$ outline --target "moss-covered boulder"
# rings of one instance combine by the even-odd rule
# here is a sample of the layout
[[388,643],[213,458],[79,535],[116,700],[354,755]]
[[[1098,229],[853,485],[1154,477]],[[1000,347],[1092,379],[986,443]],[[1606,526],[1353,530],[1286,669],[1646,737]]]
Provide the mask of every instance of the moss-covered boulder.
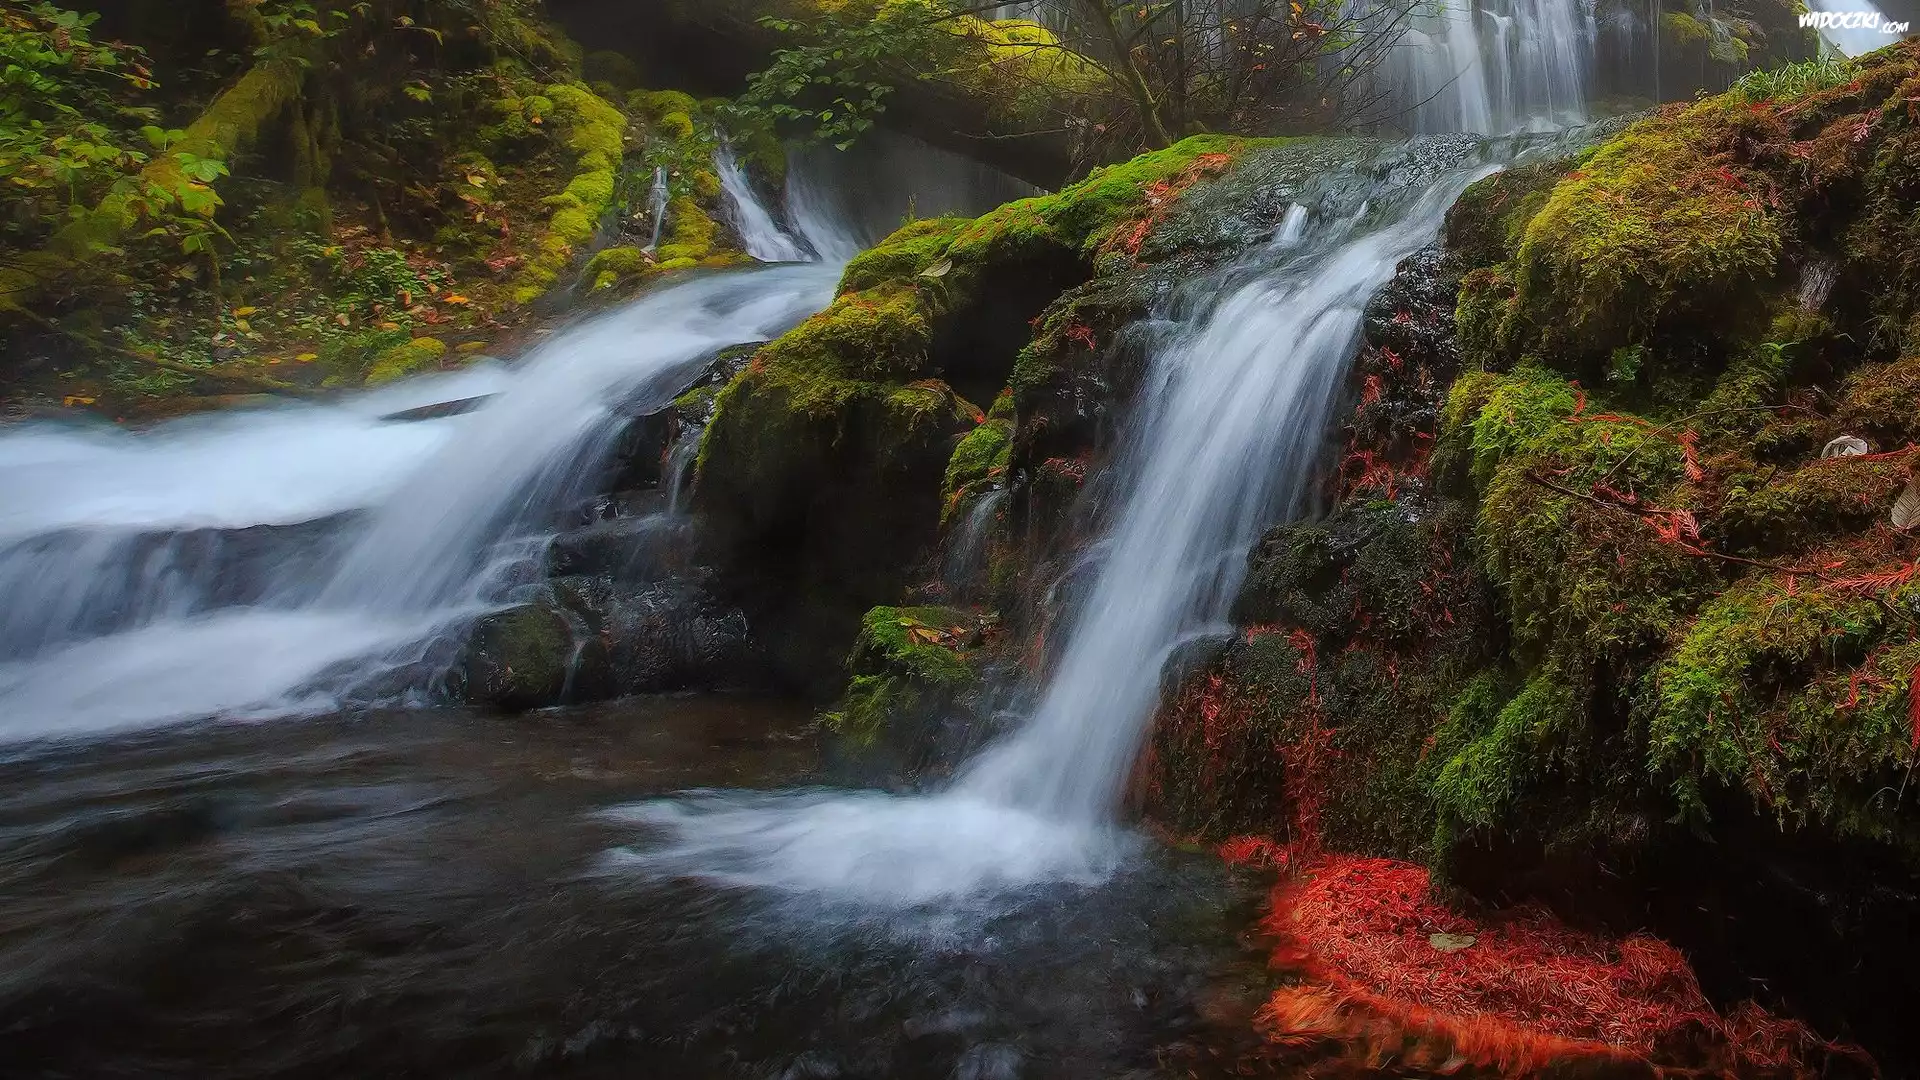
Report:
[[898,599],[961,487],[978,487],[1010,466],[1015,402],[1011,394],[990,420],[976,402],[999,402],[1043,307],[1064,290],[1092,277],[1103,258],[1131,259],[1127,228],[1160,212],[1158,200],[1226,167],[1247,142],[1207,137],[1101,172],[1058,194],[1013,202],[978,219],[913,221],[848,265],[833,305],[762,349],[719,396],[699,454],[697,498],[720,559],[731,567],[743,603],[758,606],[775,649],[791,650],[781,664],[793,674],[814,679],[854,636],[860,615],[874,603]]
[[877,607],[866,613],[845,666],[849,679],[840,701],[822,719],[847,752],[869,761],[884,760],[911,768],[924,762],[938,740],[935,731],[949,723],[962,730],[968,725],[968,701],[980,684],[976,667],[981,636],[975,615],[963,611],[937,607]]
[[556,607],[542,603],[523,603],[483,617],[471,629],[455,676],[466,701],[507,711],[522,711],[561,703],[566,692],[577,649],[570,624]]

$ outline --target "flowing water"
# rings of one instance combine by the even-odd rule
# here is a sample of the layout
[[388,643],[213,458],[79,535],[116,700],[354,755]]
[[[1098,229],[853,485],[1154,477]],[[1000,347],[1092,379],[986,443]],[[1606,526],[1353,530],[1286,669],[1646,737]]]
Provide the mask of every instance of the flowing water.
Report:
[[690,787],[806,783],[816,755],[792,706],[723,698],[663,698],[502,721],[444,709],[240,727],[180,727],[59,750],[0,756],[0,1068],[9,1077],[325,1078],[422,1076],[975,1078],[1145,1076],[1184,1044],[1208,1038],[1208,1022],[1256,974],[1239,969],[1233,933],[1245,909],[1210,856],[1161,855],[1096,897],[1034,896],[976,937],[907,937],[793,908],[779,898],[609,872],[600,853],[625,832],[606,807]]
[[[726,185],[760,252],[817,261],[690,279],[559,332],[522,359],[316,405],[244,411],[130,432],[30,425],[0,433],[0,580],[32,600],[0,615],[0,1015],[13,1069],[37,1075],[309,1076],[431,1074],[1008,1077],[1181,1074],[1235,975],[1235,894],[1211,858],[1180,856],[1117,825],[1111,814],[1156,699],[1162,660],[1185,639],[1218,630],[1254,537],[1299,506],[1367,300],[1403,257],[1431,241],[1449,202],[1484,167],[1476,140],[1455,136],[1384,150],[1305,186],[1269,242],[1237,264],[1188,284],[1150,324],[1150,370],[1112,466],[1110,510],[1033,712],[938,791],[914,796],[816,786],[802,720],[730,700],[658,699],[503,723],[450,710],[366,711],[406,700],[449,633],[529,580],[557,516],[592,492],[626,415],[678,392],[717,347],[772,336],[829,300],[840,261],[896,224],[903,208],[860,196],[859,176],[889,175],[920,215],[1026,193],[927,153],[793,169],[783,228],[736,175]],[[302,723],[214,724],[206,721],[317,713]]]
[[648,244],[642,249],[650,253],[657,251],[665,222],[668,208],[668,177],[666,169],[662,166],[656,168],[648,199],[648,206],[651,223],[651,237]]
[[929,796],[826,792],[783,794],[713,793],[635,805],[625,811],[642,843],[621,856],[637,875],[680,875],[892,911],[911,921],[935,908],[960,919],[991,919],[1024,890],[1063,883],[1092,887],[1121,872],[1140,856],[1140,841],[1111,823],[1111,815],[1158,697],[1162,662],[1183,639],[1218,629],[1240,580],[1246,552],[1262,528],[1299,507],[1324,435],[1336,388],[1358,342],[1364,305],[1405,256],[1431,242],[1452,199],[1487,168],[1470,161],[1477,145],[1457,136],[1411,144],[1321,178],[1301,214],[1288,213],[1272,243],[1239,266],[1194,284],[1160,323],[1146,384],[1114,466],[1119,490],[1093,585],[1072,617],[1061,658],[1045,678],[1037,709],[1015,732],[965,766],[951,788]]

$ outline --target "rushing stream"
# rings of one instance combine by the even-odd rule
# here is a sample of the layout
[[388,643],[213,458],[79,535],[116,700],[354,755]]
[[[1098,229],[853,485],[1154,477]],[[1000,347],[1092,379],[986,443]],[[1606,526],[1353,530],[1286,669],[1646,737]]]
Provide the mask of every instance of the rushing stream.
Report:
[[1098,884],[1132,863],[1139,840],[1110,821],[1158,695],[1162,662],[1181,640],[1219,627],[1240,581],[1246,551],[1265,525],[1299,506],[1322,440],[1338,382],[1358,343],[1365,303],[1405,256],[1431,242],[1452,199],[1488,167],[1476,163],[1477,143],[1454,135],[1412,143],[1323,176],[1269,244],[1222,273],[1192,284],[1158,326],[1148,377],[1114,466],[1118,493],[1094,581],[1072,617],[1060,658],[1046,675],[1037,708],[1018,730],[965,766],[949,790],[919,797],[882,793],[714,794],[635,805],[626,814],[647,835],[664,829],[672,842],[627,853],[636,873],[693,875],[724,884],[762,887],[899,912],[923,912],[930,904],[984,918],[1000,911],[1001,895],[1048,883]]
[[[842,262],[898,221],[902,207],[862,196],[862,182],[915,192],[920,215],[1023,193],[922,152],[793,169],[782,224],[725,152],[717,163],[745,243],[772,267],[691,278],[556,332],[522,358],[319,404],[241,411],[129,432],[29,424],[0,439],[0,881],[0,1021],[12,1068],[39,1075],[301,1076],[459,1074],[1000,1078],[1152,1075],[1205,1041],[1236,977],[1236,895],[1213,859],[1176,854],[1115,823],[1112,813],[1155,704],[1163,659],[1184,641],[1219,629],[1256,536],[1300,507],[1367,301],[1403,258],[1431,242],[1453,197],[1489,168],[1481,141],[1453,134],[1370,152],[1302,187],[1275,235],[1237,263],[1187,284],[1149,324],[1148,374],[1113,460],[1102,536],[1028,714],[938,791],[911,795],[821,787],[801,718],[750,700],[661,698],[505,721],[413,705],[442,668],[449,631],[504,603],[536,570],[557,518],[591,494],[625,419],[680,392],[717,348],[772,337],[829,302]],[[1578,115],[1577,59],[1546,59],[1485,122],[1507,126]],[[676,506],[683,451],[669,470],[669,506]],[[1539,0],[1540,19],[1578,11]]]

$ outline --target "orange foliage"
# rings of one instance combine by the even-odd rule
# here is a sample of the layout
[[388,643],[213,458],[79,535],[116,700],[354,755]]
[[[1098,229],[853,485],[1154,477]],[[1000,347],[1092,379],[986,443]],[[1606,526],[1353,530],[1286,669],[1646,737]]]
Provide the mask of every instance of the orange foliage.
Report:
[[[1255,1020],[1273,1045],[1292,1048],[1333,1039],[1365,1059],[1456,1070],[1466,1064],[1518,1077],[1578,1058],[1636,1064],[1660,1074],[1810,1075],[1808,1063],[1837,1054],[1863,1061],[1858,1051],[1828,1043],[1798,1023],[1777,1018],[1748,1003],[1723,1016],[1707,1001],[1684,957],[1672,945],[1640,933],[1613,940],[1570,929],[1542,908],[1522,907],[1477,921],[1450,909],[1433,897],[1428,871],[1418,866],[1386,859],[1328,855],[1305,862],[1274,890],[1262,928],[1276,939],[1273,965],[1303,975],[1303,982],[1275,992]],[[1284,866],[1292,853],[1253,838],[1239,838],[1222,846],[1222,856],[1242,865]],[[1677,1051],[1708,1067],[1672,1071],[1658,1065]]]

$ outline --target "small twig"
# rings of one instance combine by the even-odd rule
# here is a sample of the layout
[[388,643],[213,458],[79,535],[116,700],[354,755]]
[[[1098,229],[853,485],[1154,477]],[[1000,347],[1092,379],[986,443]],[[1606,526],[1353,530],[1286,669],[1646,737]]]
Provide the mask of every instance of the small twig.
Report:
[[[1646,435],[1649,440],[1662,434],[1676,426],[1689,423],[1704,417],[1723,414],[1750,412],[1772,412],[1787,410],[1810,412],[1806,407],[1788,404],[1748,407],[1733,407],[1699,411],[1651,429]],[[1601,477],[1598,483],[1604,484],[1610,481],[1614,474],[1628,463],[1648,443],[1644,440],[1635,446]]]

